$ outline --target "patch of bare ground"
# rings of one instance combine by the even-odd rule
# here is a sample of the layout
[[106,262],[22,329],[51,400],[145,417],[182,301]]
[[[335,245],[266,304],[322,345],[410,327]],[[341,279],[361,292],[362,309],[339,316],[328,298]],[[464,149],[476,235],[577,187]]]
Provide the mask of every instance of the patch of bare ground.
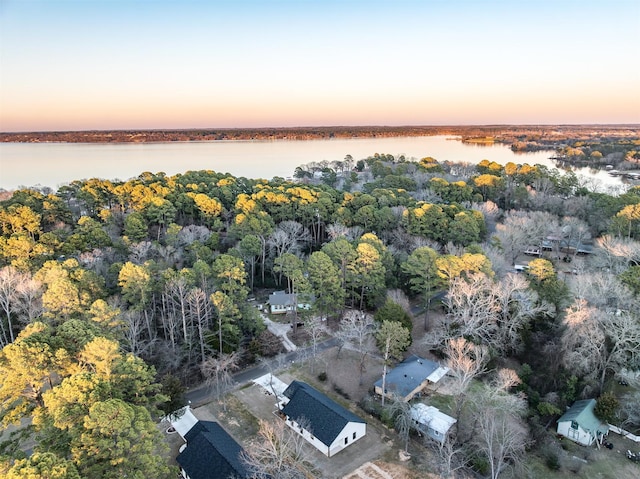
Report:
[[343,479],[430,479],[434,479],[439,476],[427,473],[421,473],[420,475],[401,465],[379,461],[367,462],[349,474],[343,477]]

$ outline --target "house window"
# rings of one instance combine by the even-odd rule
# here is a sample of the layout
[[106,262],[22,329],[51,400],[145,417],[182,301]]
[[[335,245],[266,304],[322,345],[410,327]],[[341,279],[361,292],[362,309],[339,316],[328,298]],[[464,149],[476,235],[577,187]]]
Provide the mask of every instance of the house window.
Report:
[[576,429],[577,431],[578,427],[579,427],[577,422],[575,421],[571,421],[571,427],[572,429]]
[[345,437],[344,442],[346,446],[348,443],[348,437]]
[[356,432],[353,432],[353,434],[352,439],[355,440],[356,438]]

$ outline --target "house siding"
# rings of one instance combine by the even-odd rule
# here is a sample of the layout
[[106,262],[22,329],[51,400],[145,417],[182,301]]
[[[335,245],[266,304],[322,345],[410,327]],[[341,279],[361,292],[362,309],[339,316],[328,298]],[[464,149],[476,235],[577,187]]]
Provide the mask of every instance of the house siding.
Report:
[[278,408],[286,418],[285,423],[326,456],[330,457],[359,439],[366,434],[366,422],[356,415],[307,384],[299,381],[293,381],[285,391],[283,400],[278,404]]
[[[366,432],[366,423],[358,423],[350,422],[344,428],[334,442],[330,445],[328,457],[332,456],[344,449],[365,436]],[[354,432],[357,436],[353,439]]]
[[595,442],[595,438],[589,432],[585,431],[582,427],[578,426],[578,430],[571,427],[572,421],[564,421],[558,423],[557,433],[570,439],[578,443],[586,446],[590,446]]
[[608,433],[609,427],[607,423],[602,421],[595,416],[593,411],[596,405],[596,399],[577,400],[558,420],[557,425],[557,433],[573,441],[582,445],[589,446],[595,442],[600,440]]
[[[331,457],[366,435],[366,423],[361,423],[349,422],[342,430],[334,441],[329,445],[325,444],[301,426],[294,419],[287,418],[285,422],[292,429],[302,436],[306,441],[312,445],[327,457]],[[355,432],[355,440],[353,437]]]

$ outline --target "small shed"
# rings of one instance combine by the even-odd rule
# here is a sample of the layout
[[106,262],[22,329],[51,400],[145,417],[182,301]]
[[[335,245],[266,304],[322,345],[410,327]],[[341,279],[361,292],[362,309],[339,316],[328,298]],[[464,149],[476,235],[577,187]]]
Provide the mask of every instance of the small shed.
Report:
[[457,422],[456,419],[445,414],[435,407],[426,405],[421,403],[417,403],[412,406],[410,410],[412,425],[416,430],[442,444],[445,440],[452,426]]
[[609,425],[596,417],[594,411],[596,403],[596,399],[587,399],[575,402],[557,421],[557,433],[581,445],[590,446],[595,442],[601,443],[604,436],[608,435]]

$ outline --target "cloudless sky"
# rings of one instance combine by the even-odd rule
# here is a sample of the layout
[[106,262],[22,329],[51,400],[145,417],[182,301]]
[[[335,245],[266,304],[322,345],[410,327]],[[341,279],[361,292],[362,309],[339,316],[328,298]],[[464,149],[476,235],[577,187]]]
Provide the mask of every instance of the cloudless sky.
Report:
[[214,1],[90,0],[65,1],[0,0],[0,131],[343,125],[398,125],[576,123],[640,123],[640,1],[636,0],[243,0]]

